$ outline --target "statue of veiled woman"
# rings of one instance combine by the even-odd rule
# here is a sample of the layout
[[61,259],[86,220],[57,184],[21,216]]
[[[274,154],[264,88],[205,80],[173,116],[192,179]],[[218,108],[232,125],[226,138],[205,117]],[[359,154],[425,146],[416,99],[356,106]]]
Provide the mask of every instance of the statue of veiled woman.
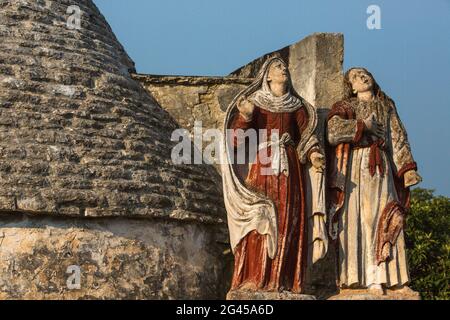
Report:
[[[296,93],[292,86],[289,72],[286,64],[280,57],[272,57],[267,59],[254,82],[234,99],[227,110],[224,126],[225,136],[222,155],[226,160],[222,167],[222,172],[225,204],[227,210],[231,244],[235,259],[231,290],[264,291],[303,293],[304,289],[305,271],[308,253],[314,262],[323,257],[327,249],[327,234],[325,225],[324,162],[323,150],[316,135],[317,116],[313,107]],[[241,167],[230,160],[232,153],[244,143],[237,133],[240,130],[267,130],[267,139],[258,137],[255,158]]]
[[335,104],[328,116],[328,140],[332,149],[328,154],[329,162],[328,168],[330,188],[331,212],[331,236],[338,240],[339,281],[341,288],[367,288],[375,294],[386,294],[385,289],[389,288],[403,294],[415,294],[407,286],[409,279],[403,230],[406,211],[409,205],[409,187],[419,183],[421,179],[417,172],[417,166],[413,158],[406,131],[398,115],[395,104],[380,88],[370,72],[363,68],[352,68],[345,74],[345,81],[348,93],[346,99]]

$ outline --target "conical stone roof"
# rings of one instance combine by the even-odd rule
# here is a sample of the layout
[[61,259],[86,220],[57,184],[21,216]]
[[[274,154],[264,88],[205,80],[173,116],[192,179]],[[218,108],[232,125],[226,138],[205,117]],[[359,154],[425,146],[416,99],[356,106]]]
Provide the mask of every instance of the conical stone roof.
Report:
[[[0,0],[0,211],[91,217],[114,216],[165,217],[218,221],[224,214],[220,190],[211,168],[203,165],[174,165],[171,160],[171,134],[178,124],[129,76],[134,69],[133,63],[117,40],[104,18],[90,0],[69,1],[13,0]],[[80,31],[67,28],[67,8],[71,5],[78,5],[82,11]]]

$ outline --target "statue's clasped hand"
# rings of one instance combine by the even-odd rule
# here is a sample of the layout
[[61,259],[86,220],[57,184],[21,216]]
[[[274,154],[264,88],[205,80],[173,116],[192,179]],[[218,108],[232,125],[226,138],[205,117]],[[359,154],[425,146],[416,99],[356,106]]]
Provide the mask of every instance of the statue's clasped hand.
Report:
[[383,126],[376,120],[376,116],[373,112],[371,115],[364,120],[365,128],[368,133],[378,138],[379,139],[384,139],[385,135],[385,132]]
[[253,112],[255,108],[254,104],[247,99],[247,98],[243,96],[239,98],[237,102],[237,108],[242,116],[243,117],[248,121],[250,121],[251,120],[253,116]]

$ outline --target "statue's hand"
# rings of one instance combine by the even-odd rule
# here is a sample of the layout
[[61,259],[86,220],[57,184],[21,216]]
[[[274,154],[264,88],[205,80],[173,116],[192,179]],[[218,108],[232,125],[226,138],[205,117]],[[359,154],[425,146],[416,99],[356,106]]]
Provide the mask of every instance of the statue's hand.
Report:
[[413,186],[421,182],[422,182],[422,177],[414,170],[409,170],[411,171],[407,171],[404,175],[404,183],[405,187],[408,187]]
[[385,133],[382,125],[376,120],[375,115],[373,112],[370,116],[363,120],[367,131],[378,138],[383,139],[385,135]]
[[246,98],[242,96],[237,102],[237,107],[240,113],[245,119],[249,121],[252,119],[253,113],[255,107],[253,103],[251,102]]
[[323,172],[325,168],[325,159],[324,155],[319,152],[316,151],[311,153],[310,158],[311,163],[316,170],[318,172],[323,173]]

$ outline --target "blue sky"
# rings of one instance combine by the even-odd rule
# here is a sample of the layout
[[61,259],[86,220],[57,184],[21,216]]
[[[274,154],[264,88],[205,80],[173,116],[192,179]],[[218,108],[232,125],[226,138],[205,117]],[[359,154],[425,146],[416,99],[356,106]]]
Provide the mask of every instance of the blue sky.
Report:
[[[343,32],[345,39],[345,69],[351,66],[365,66],[372,72],[380,85],[396,102],[399,113],[408,131],[413,152],[424,180],[420,187],[436,189],[438,194],[450,196],[450,131],[448,127],[450,119],[450,0],[371,0],[348,0],[344,1],[328,0],[282,0],[276,1],[256,0],[94,0],[141,73],[173,75],[226,75],[261,55],[281,48],[297,41],[314,32]],[[367,7],[373,3],[381,8],[381,30],[369,30],[366,25]]]

